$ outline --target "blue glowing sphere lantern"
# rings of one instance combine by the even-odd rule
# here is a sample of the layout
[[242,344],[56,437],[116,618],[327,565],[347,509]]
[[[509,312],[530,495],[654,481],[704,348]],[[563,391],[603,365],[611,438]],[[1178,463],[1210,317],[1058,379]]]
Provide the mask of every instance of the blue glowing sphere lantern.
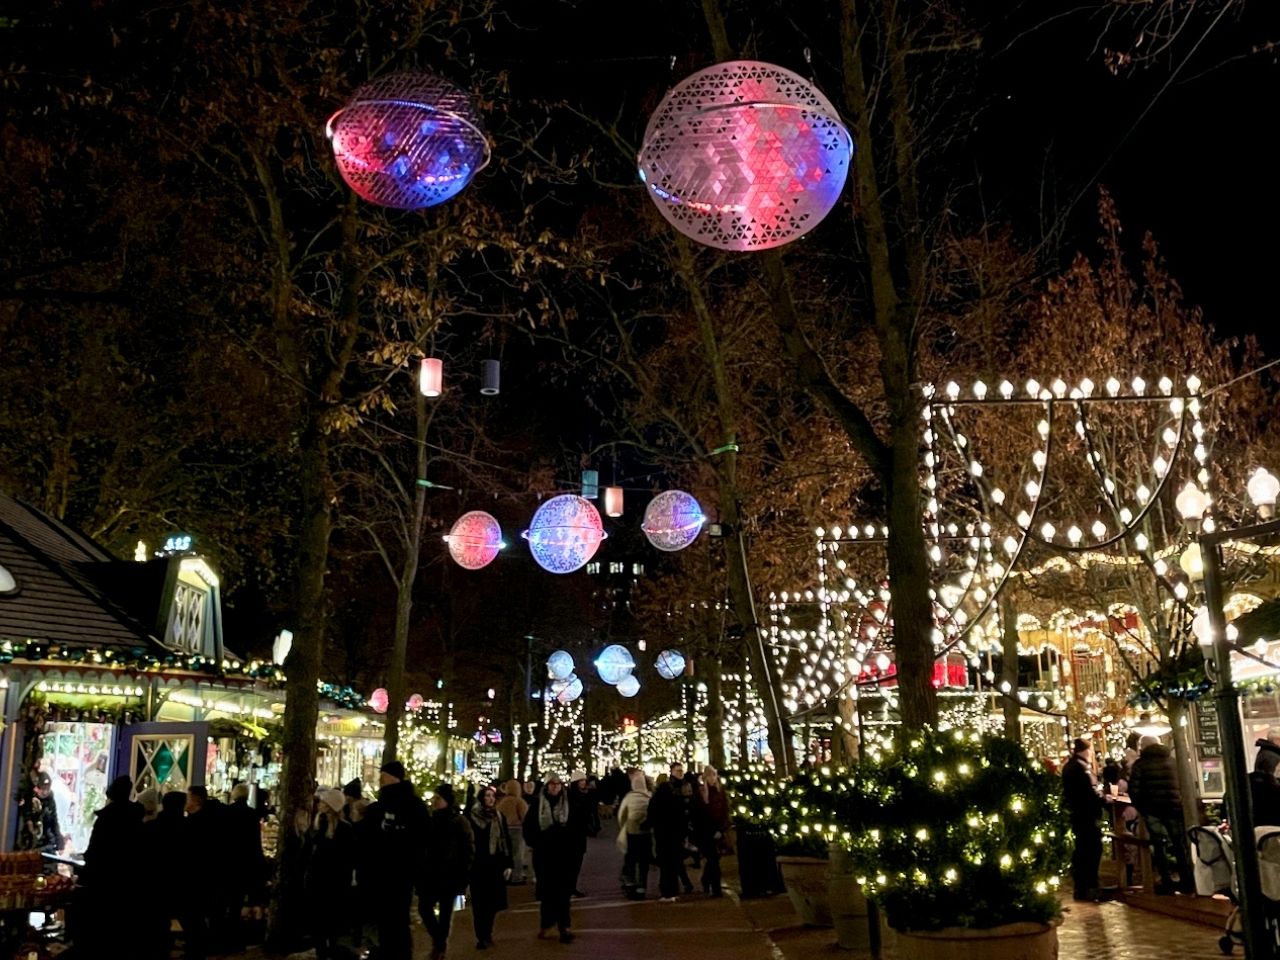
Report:
[[640,682],[633,674],[629,674],[616,684],[616,688],[619,694],[627,699],[633,697],[640,691]]
[[477,113],[466,93],[450,82],[429,72],[394,72],[359,86],[346,106],[331,117],[326,127],[339,171],[348,185],[364,200],[383,206],[408,210],[424,209],[444,202],[459,194],[490,159],[490,150]]
[[575,666],[572,655],[565,650],[557,650],[548,657],[547,664],[548,677],[553,680],[564,680],[573,674]]
[[524,534],[536,562],[548,572],[563,574],[578,570],[589,562],[606,536],[599,513],[589,501],[577,495],[567,494],[552,498],[541,505],[534,515],[529,528]]
[[466,570],[478,570],[484,568],[496,557],[503,546],[501,528],[497,520],[486,511],[469,511],[458,518],[444,538],[448,545],[449,552],[454,561]]
[[624,645],[614,644],[605,648],[595,660],[595,664],[599,677],[606,683],[615,685],[624,679],[635,668],[635,661],[631,653]]
[[686,661],[684,656],[680,651],[668,649],[660,652],[655,661],[655,669],[662,678],[669,680],[675,679],[683,674],[686,668]]
[[554,681],[550,686],[550,692],[556,701],[563,704],[573,702],[580,697],[584,689],[582,680],[571,673],[566,679]]
[[733,61],[713,65],[686,78],[668,92],[650,119],[637,160],[640,178],[663,216],[680,232],[708,246],[731,251],[761,250],[783,245],[811,231],[833,208],[843,190],[853,150],[852,139],[829,100],[805,79],[781,67],[757,61]]
[[674,490],[657,495],[647,506],[641,526],[642,531],[653,546],[662,551],[673,552],[686,548],[696,540],[706,519],[696,498],[684,491]]

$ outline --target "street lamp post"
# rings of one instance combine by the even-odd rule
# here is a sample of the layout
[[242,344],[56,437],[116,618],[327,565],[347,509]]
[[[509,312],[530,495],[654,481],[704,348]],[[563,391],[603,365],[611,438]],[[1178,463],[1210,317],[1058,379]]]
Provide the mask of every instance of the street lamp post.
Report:
[[[1245,761],[1245,747],[1238,692],[1234,685],[1230,660],[1231,646],[1224,607],[1221,544],[1228,540],[1254,540],[1280,533],[1280,519],[1233,529],[1220,529],[1209,522],[1200,527],[1209,506],[1209,498],[1190,483],[1175,500],[1178,511],[1195,531],[1196,556],[1184,555],[1183,567],[1194,578],[1198,571],[1203,579],[1205,610],[1196,620],[1208,627],[1197,637],[1207,649],[1205,659],[1213,665],[1214,699],[1223,746],[1227,793],[1225,798],[1233,836],[1244,954],[1250,960],[1273,956],[1263,910],[1258,851],[1255,839],[1249,775]],[[1249,481],[1248,491],[1262,517],[1271,517],[1280,483],[1261,469]]]

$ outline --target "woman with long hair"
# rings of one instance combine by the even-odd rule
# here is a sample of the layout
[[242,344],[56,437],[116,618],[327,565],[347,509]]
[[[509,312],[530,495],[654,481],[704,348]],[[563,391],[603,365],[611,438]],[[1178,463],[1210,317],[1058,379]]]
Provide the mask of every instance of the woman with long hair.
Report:
[[703,770],[701,781],[694,793],[693,816],[693,826],[694,840],[704,860],[701,882],[703,891],[714,897],[722,897],[722,880],[720,862],[722,849],[727,845],[725,840],[729,825],[729,809],[727,796],[719,780],[718,773],[714,767],[707,765]]
[[507,908],[507,894],[506,883],[512,872],[512,843],[506,820],[497,810],[497,789],[492,786],[484,786],[468,812],[475,844],[475,852],[470,879],[474,927],[477,940],[476,949],[485,949],[493,945],[492,935],[496,913]]
[[325,789],[318,796],[318,808],[307,836],[307,864],[304,876],[304,887],[316,949],[317,960],[332,960],[339,956],[339,938],[349,933],[356,857],[354,828],[344,817],[345,796],[339,789]]

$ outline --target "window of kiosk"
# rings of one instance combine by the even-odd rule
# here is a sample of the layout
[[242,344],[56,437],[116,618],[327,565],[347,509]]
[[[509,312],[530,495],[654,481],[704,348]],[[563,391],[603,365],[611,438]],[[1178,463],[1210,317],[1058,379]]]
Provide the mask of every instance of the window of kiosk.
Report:
[[1268,693],[1258,691],[1243,697],[1241,702],[1243,724],[1245,755],[1251,769],[1257,753],[1256,741],[1274,736],[1280,739],[1280,692],[1275,691]]
[[106,805],[105,791],[109,782],[110,760],[114,744],[115,724],[55,721],[47,723],[41,739],[42,754],[40,769],[50,774],[60,831],[64,839],[59,854],[80,858],[88,847],[95,812]]

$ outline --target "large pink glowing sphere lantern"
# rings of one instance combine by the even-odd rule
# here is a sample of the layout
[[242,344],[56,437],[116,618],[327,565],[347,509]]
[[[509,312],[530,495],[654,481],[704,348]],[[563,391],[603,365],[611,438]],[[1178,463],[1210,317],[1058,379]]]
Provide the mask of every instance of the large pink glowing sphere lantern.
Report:
[[421,711],[425,705],[425,701],[421,694],[415,693],[408,698],[406,705],[410,712],[417,713]]
[[386,688],[376,688],[370,695],[367,702],[371,709],[378,713],[385,713],[389,705],[389,696]]
[[713,65],[686,78],[669,91],[651,117],[637,161],[640,177],[664,217],[680,232],[708,246],[731,251],[761,250],[783,245],[811,231],[834,208],[844,186],[853,149],[852,140],[831,102],[805,79],[785,69],[759,61],[733,61]]
[[363,199],[382,206],[410,210],[431,207],[455,197],[490,160],[489,144],[481,128],[479,116],[466,93],[450,82],[429,72],[394,72],[359,86],[346,106],[331,117],[326,128],[342,178]]
[[448,545],[449,552],[454,561],[466,570],[479,570],[491,563],[503,546],[501,527],[496,519],[486,511],[470,511],[458,518],[444,538]]
[[649,541],[657,549],[667,552],[674,552],[686,548],[696,540],[706,519],[696,498],[684,491],[672,490],[658,495],[648,504],[640,527]]
[[606,536],[599,513],[591,502],[577,495],[566,494],[551,498],[540,506],[524,534],[536,562],[546,571],[562,574],[576,571],[590,561]]

